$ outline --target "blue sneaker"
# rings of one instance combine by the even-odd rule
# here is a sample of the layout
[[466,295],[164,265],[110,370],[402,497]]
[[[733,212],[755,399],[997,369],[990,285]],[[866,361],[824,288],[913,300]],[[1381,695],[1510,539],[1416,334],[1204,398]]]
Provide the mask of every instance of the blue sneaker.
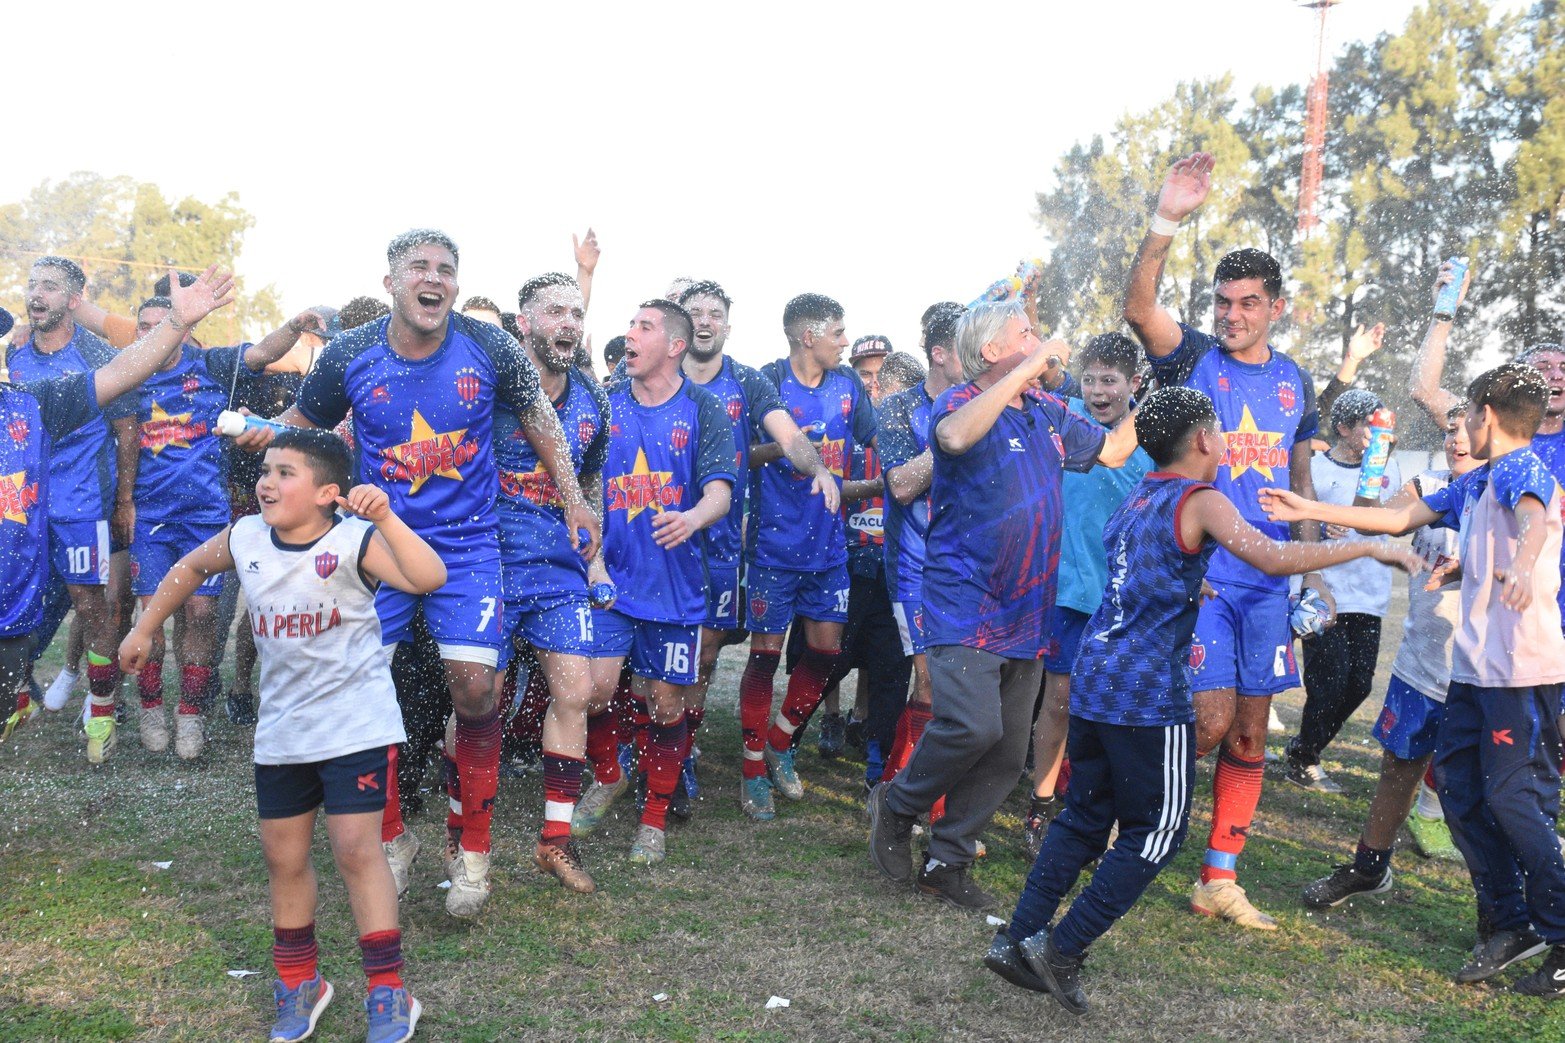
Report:
[[700,800],[700,785],[697,770],[697,759],[700,751],[695,751],[682,762],[681,777],[686,794],[690,800]]
[[365,1003],[368,1022],[367,1043],[401,1043],[412,1038],[422,1009],[419,1001],[410,996],[406,988],[393,988],[383,985],[371,989]]
[[775,809],[772,797],[772,784],[765,775],[752,778],[743,778],[740,793],[742,810],[750,819],[758,821],[770,821],[775,818]]
[[803,798],[803,788],[795,767],[795,754],[793,750],[775,751],[768,742],[765,746],[763,753],[768,774],[773,784],[782,795],[790,800],[799,800]]
[[312,1034],[318,1020],[333,997],[333,987],[318,974],[314,978],[301,983],[297,988],[289,989],[279,980],[273,983],[277,1015],[269,1037],[269,1043],[291,1043],[308,1038]]

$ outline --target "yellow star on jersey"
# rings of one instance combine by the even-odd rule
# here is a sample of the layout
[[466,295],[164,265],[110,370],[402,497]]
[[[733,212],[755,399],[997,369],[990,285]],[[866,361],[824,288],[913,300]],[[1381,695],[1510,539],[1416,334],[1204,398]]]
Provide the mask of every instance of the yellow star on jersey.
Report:
[[22,471],[9,475],[0,475],[0,520],[15,522],[25,525],[28,519],[26,502],[24,497],[26,477],[26,472]]
[[[186,428],[194,413],[168,414],[159,403],[153,402],[151,409],[151,415],[144,427],[152,437],[149,447],[156,457],[165,448],[170,445],[182,448],[190,448]],[[179,437],[170,437],[171,432],[179,432]]]
[[661,490],[671,482],[672,472],[651,472],[644,449],[639,449],[631,474],[620,479],[626,487],[627,521],[632,521],[643,511],[650,509],[656,514],[662,514]]
[[[1278,453],[1276,449],[1283,437],[1280,432],[1261,432],[1247,404],[1242,412],[1241,421],[1236,430],[1226,432],[1227,456],[1224,462],[1230,468],[1230,480],[1236,480],[1252,469],[1274,482],[1273,464],[1277,462]],[[1282,463],[1287,462],[1284,455]]]
[[462,482],[463,477],[457,465],[457,452],[466,433],[466,428],[450,432],[437,433],[415,408],[412,415],[409,441],[391,449],[387,453],[407,468],[411,483],[409,495],[416,494],[424,483],[436,475]]

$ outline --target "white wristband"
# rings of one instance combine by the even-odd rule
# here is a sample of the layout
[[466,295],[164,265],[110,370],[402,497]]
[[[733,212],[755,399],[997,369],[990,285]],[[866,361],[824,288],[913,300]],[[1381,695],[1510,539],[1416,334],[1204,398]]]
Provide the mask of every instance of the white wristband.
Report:
[[1154,211],[1151,222],[1150,231],[1154,234],[1171,237],[1176,233],[1180,225],[1179,221],[1171,220]]

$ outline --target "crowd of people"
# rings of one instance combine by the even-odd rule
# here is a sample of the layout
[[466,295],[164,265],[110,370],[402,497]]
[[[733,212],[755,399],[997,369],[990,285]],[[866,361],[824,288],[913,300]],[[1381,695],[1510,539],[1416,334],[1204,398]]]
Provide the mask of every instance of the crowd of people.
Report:
[[[449,802],[444,862],[450,915],[477,917],[490,897],[491,819],[505,764],[536,760],[544,788],[535,865],[574,893],[597,889],[579,844],[627,794],[639,816],[628,860],[649,867],[667,858],[670,819],[689,819],[716,788],[696,746],[719,652],[749,642],[738,698],[742,773],[725,791],[758,823],[805,795],[796,755],[812,717],[821,754],[862,753],[871,862],[885,876],[965,910],[997,905],[969,874],[999,804],[1029,775],[1033,794],[1020,842],[1035,859],[1023,893],[983,959],[1001,977],[1083,1014],[1082,959],[1178,852],[1187,834],[1196,759],[1215,753],[1211,828],[1190,908],[1247,929],[1277,929],[1238,884],[1238,864],[1260,799],[1273,695],[1304,683],[1304,718],[1284,755],[1291,784],[1336,793],[1321,754],[1371,692],[1395,567],[1410,572],[1406,621],[1375,732],[1385,760],[1353,858],[1302,892],[1312,908],[1390,889],[1392,848],[1404,820],[1422,853],[1465,860],[1477,897],[1478,942],[1457,980],[1482,981],[1548,948],[1542,967],[1513,986],[1529,995],[1565,996],[1565,861],[1556,833],[1561,769],[1561,485],[1565,475],[1565,347],[1533,345],[1455,394],[1441,387],[1451,317],[1437,313],[1411,370],[1411,397],[1445,433],[1444,463],[1404,481],[1372,448],[1384,403],[1354,381],[1384,330],[1360,331],[1325,389],[1269,340],[1287,308],[1279,263],[1259,249],[1234,250],[1214,269],[1212,333],[1180,323],[1158,304],[1158,282],[1180,223],[1207,198],[1214,160],[1197,152],[1170,170],[1124,289],[1125,334],[1107,331],[1072,349],[1041,336],[1032,300],[941,301],[924,310],[916,354],[873,334],[849,341],[843,305],[819,292],[794,296],[781,315],[786,354],[757,370],[726,353],[733,302],[718,281],[683,279],[643,303],[596,364],[584,327],[599,250],[592,232],[576,243],[577,271],[528,278],[512,311],[460,294],[458,245],[443,232],[416,228],[390,241],[381,300],[307,309],[257,343],[215,348],[198,340],[198,322],[233,299],[228,273],[168,274],[131,317],[98,308],[75,261],[46,255],[33,264],[0,391],[0,549],[7,563],[0,621],[2,741],[17,742],[38,710],[61,711],[86,672],[81,727],[89,762],[109,759],[130,720],[148,753],[200,758],[212,707],[255,729],[255,787],[274,921],[275,1041],[307,1038],[334,991],[317,970],[311,832],[322,808],[360,932],[371,1043],[411,1038],[421,1009],[404,984],[397,910],[420,847],[401,819],[438,757]],[[64,669],[44,689],[31,667],[71,612]],[[171,727],[164,705],[167,620],[180,685]],[[1445,265],[1431,288],[1465,293],[1467,275]],[[233,632],[233,684],[221,693],[216,669]],[[1058,919],[1060,903],[1093,862],[1093,879]],[[134,677],[139,713],[118,703],[122,676]],[[928,846],[915,864],[911,839],[922,818]]]

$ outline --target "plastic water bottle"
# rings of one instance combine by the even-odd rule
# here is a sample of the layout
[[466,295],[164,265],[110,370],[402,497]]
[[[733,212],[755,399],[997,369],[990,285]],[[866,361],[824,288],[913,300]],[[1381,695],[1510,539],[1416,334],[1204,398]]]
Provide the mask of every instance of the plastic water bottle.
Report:
[[1451,257],[1447,262],[1452,268],[1452,280],[1441,287],[1435,301],[1433,314],[1437,320],[1451,321],[1454,316],[1468,269],[1468,260],[1462,257]]
[[288,430],[288,425],[259,416],[247,415],[235,411],[225,410],[218,415],[216,426],[217,434],[236,438],[247,430],[268,429],[278,434]]
[[1291,628],[1297,637],[1304,638],[1318,636],[1326,630],[1327,615],[1324,601],[1313,588],[1304,588],[1300,593],[1291,597],[1289,620]]
[[817,421],[809,424],[801,426],[801,431],[806,435],[807,439],[813,442],[821,441],[826,436],[827,426],[825,421]]
[[1383,406],[1374,411],[1369,418],[1369,442],[1362,461],[1356,496],[1378,500],[1384,495],[1385,473],[1393,443],[1394,412]]

